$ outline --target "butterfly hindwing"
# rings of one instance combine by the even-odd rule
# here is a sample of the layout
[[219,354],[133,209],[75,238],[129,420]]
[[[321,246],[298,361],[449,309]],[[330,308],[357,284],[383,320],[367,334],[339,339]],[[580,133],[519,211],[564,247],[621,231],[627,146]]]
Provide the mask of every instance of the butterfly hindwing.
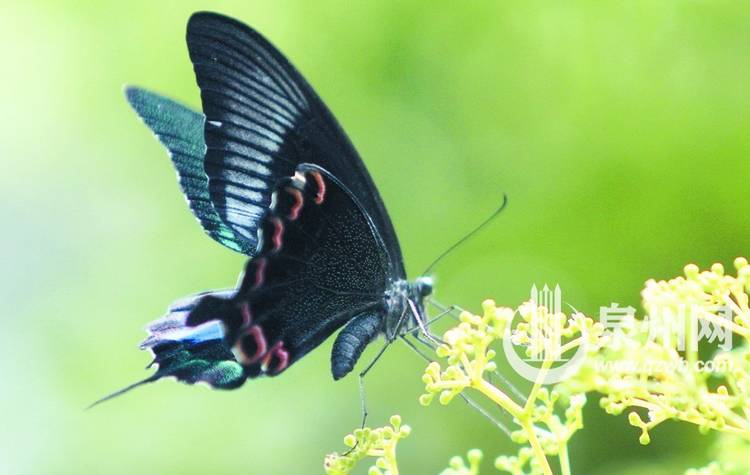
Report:
[[316,166],[302,165],[295,177],[281,182],[275,191],[275,203],[264,223],[262,249],[258,257],[249,261],[236,295],[224,300],[222,311],[214,311],[223,304],[213,298],[202,303],[187,318],[187,325],[205,325],[219,313],[226,332],[225,340],[249,377],[278,374],[321,343],[345,323],[364,312],[375,314],[383,308],[383,297],[388,281],[388,258],[373,223],[344,186],[324,170]]
[[334,350],[332,371],[336,380],[349,372],[364,347],[382,328],[382,300],[388,281],[388,256],[374,225],[365,211],[341,182],[318,166],[303,163],[294,175],[279,181],[273,192],[274,201],[261,226],[259,255],[248,261],[238,289],[201,293],[173,303],[166,316],[148,325],[149,336],[140,346],[152,352],[157,370],[151,377],[124,390],[170,376],[189,384],[203,382],[220,389],[232,389],[241,385],[246,379],[265,375],[274,376],[282,372],[348,322],[347,328],[337,340]]

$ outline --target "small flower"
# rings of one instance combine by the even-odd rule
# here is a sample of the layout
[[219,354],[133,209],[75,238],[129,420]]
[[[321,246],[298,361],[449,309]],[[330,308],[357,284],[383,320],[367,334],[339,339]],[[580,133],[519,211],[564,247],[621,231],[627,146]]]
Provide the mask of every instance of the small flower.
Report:
[[468,466],[462,457],[457,456],[450,458],[449,467],[441,472],[440,475],[478,475],[480,465],[483,455],[480,449],[473,449],[468,452],[466,460],[468,462]]
[[396,458],[396,448],[398,441],[408,436],[412,429],[407,425],[402,425],[400,416],[395,415],[390,418],[390,425],[374,429],[366,428],[357,429],[352,433],[347,435],[344,439],[344,444],[351,449],[340,455],[335,452],[327,455],[324,462],[324,469],[328,475],[348,475],[360,461],[368,457],[375,458],[375,462],[368,471],[368,475],[398,475],[398,470]]

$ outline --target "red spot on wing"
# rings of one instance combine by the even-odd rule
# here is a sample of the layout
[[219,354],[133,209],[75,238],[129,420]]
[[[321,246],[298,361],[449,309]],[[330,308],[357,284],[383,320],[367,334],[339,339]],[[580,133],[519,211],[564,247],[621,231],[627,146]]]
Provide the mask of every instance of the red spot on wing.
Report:
[[286,191],[293,195],[295,202],[292,206],[289,215],[289,220],[293,221],[297,219],[301,210],[303,206],[303,197],[301,191],[295,188],[291,187],[287,187]]
[[[263,359],[262,366],[263,371],[274,375],[279,373],[288,367],[290,357],[288,352],[284,346],[283,341],[276,342]],[[270,367],[272,363],[275,363],[273,367]]]
[[[245,331],[234,346],[233,351],[237,359],[242,365],[247,366],[254,364],[266,355],[268,347],[267,342],[261,327],[257,325],[253,325]],[[251,339],[252,346],[250,348],[254,348],[253,355],[248,354],[249,349],[247,344],[251,342],[247,339]]]
[[264,335],[262,330],[259,326],[255,325],[248,330],[248,335],[252,336],[255,340],[256,344],[256,350],[255,354],[251,357],[249,357],[247,364],[252,364],[256,362],[266,353],[267,347],[267,343]]
[[281,219],[277,217],[274,217],[270,219],[274,225],[274,230],[272,240],[274,247],[273,251],[277,252],[281,249],[283,241],[282,239],[283,237],[284,227],[283,223]]
[[240,305],[240,311],[242,318],[242,327],[245,328],[249,327],[252,322],[252,315],[249,304],[248,302],[242,302]]
[[265,258],[258,258],[255,262],[255,279],[253,287],[255,289],[259,287],[264,283],[265,277],[265,271],[267,263]]
[[317,186],[317,191],[315,199],[316,204],[321,204],[324,200],[326,191],[326,187],[325,182],[320,172],[313,171],[309,174],[313,176]]

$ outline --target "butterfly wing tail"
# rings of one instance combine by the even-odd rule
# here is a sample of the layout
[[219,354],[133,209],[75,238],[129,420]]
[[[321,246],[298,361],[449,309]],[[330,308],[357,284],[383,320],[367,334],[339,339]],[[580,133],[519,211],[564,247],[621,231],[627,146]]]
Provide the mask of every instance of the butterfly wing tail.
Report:
[[91,404],[89,408],[119,396],[142,385],[167,377],[173,377],[188,384],[205,383],[212,387],[220,389],[233,389],[242,385],[246,379],[243,368],[236,360],[234,355],[224,342],[224,326],[219,320],[209,320],[204,323],[190,326],[187,322],[187,317],[195,309],[201,313],[210,312],[228,300],[235,291],[214,291],[191,296],[174,303],[165,316],[152,322],[147,328],[149,335],[140,345],[140,349],[152,351],[153,360],[148,367],[156,366],[157,370],[150,376],[104,397]]
[[102,403],[115,398],[124,394],[140,386],[157,380],[161,377],[158,372],[153,375],[135,383],[129,385],[105,396],[97,400],[88,406],[86,410],[90,409]]

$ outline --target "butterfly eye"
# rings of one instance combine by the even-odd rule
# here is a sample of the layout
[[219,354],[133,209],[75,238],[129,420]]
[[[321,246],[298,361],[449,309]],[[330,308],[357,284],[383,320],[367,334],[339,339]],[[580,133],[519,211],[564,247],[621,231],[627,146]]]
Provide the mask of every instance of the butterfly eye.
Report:
[[434,283],[432,278],[424,276],[416,279],[415,286],[416,284],[416,290],[417,294],[421,297],[426,297],[432,294],[433,288]]

